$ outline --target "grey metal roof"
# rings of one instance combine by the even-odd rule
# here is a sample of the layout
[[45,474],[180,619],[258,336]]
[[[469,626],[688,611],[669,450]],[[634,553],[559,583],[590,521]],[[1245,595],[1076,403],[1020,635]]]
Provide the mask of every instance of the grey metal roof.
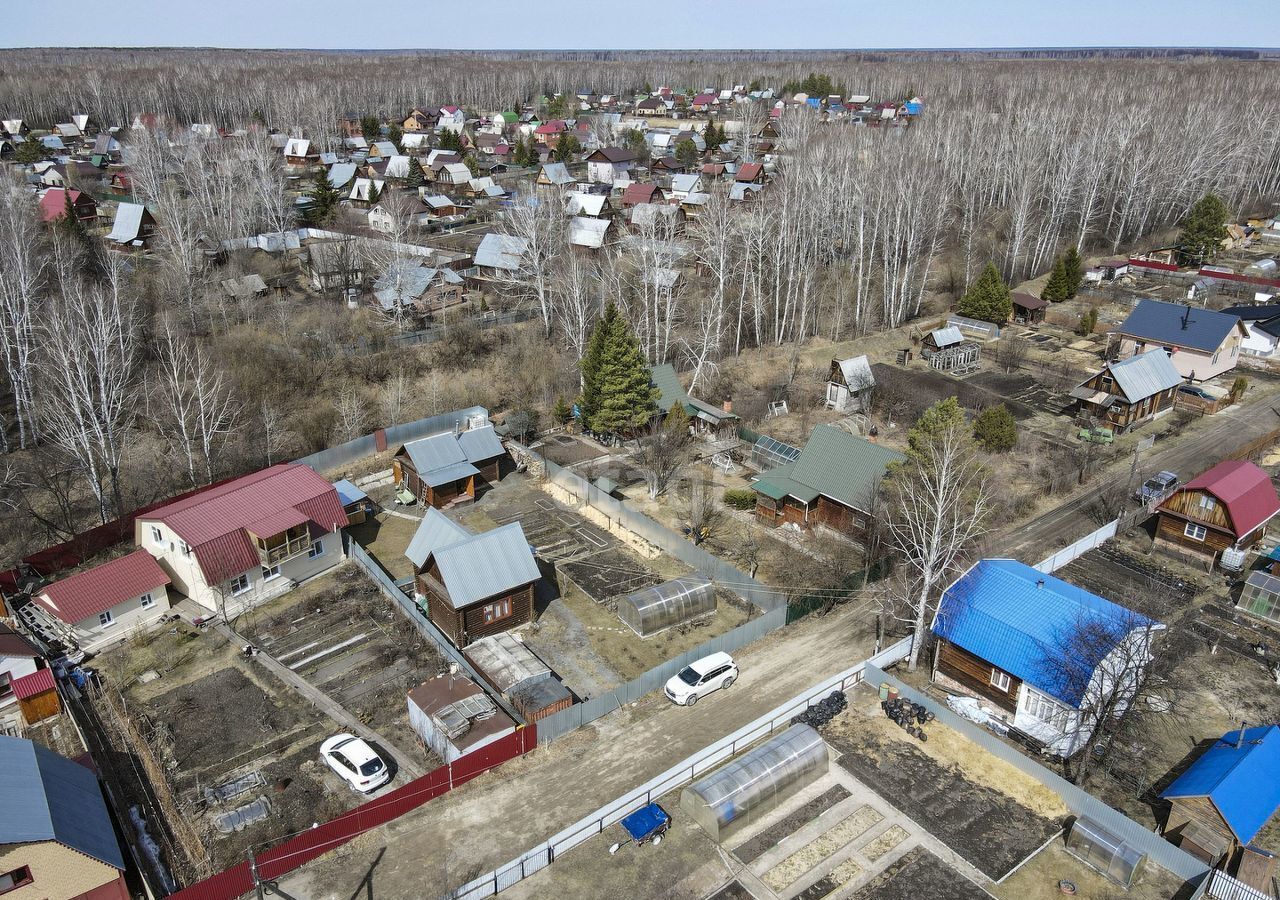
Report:
[[603,245],[610,224],[610,220],[588,217],[590,216],[576,216],[569,222],[569,235],[570,241],[573,245],[597,249]]
[[122,202],[118,206],[112,230],[107,239],[115,243],[126,244],[138,239],[145,209],[142,205]]
[[540,575],[534,556],[519,522],[513,522],[499,528],[473,536],[439,549],[433,554],[453,608],[459,609],[538,580]]
[[333,482],[333,485],[341,503],[346,506],[368,499],[367,493],[346,479]]
[[404,178],[408,177],[410,170],[410,158],[405,155],[394,155],[388,158],[387,164],[384,174],[387,177],[395,177]]
[[504,695],[515,688],[543,680],[558,684],[551,677],[551,670],[527,647],[508,632],[498,634],[480,639],[467,647],[466,656],[481,673]]
[[394,263],[379,278],[374,286],[374,294],[380,305],[385,309],[391,309],[398,305],[410,303],[420,298],[427,290],[437,269],[424,267],[415,262]]
[[519,270],[522,256],[527,252],[528,242],[523,238],[510,235],[492,233],[484,236],[475,254],[475,262],[477,266],[500,269],[508,271]]
[[404,554],[420,570],[430,555],[441,548],[470,537],[470,533],[462,526],[454,522],[438,509],[429,508]]
[[467,462],[460,462],[432,470],[421,475],[421,479],[429,486],[434,487],[455,482],[467,477],[479,474],[479,470]]
[[692,173],[688,174],[677,174],[673,176],[671,182],[672,190],[687,193],[694,191],[701,184],[701,176],[697,173]]
[[875,385],[874,377],[867,356],[863,355],[837,361],[847,386],[857,389],[858,387]]
[[1125,360],[1111,364],[1110,371],[1118,386],[1130,402],[1136,402],[1181,384],[1183,380],[1165,351],[1161,348],[1155,348]]
[[457,442],[468,461],[473,463],[489,460],[502,455],[506,452],[492,425],[486,425],[462,432],[457,435]]
[[53,840],[120,870],[124,870],[125,865],[97,779],[87,768],[28,740],[0,735],[0,845]]
[[756,193],[762,190],[762,186],[756,184],[736,182],[730,186],[730,192],[729,196],[731,200],[740,201],[745,200],[747,195],[751,193]]
[[574,183],[575,179],[569,172],[565,163],[561,162],[550,163],[544,164],[542,171],[542,176],[553,185],[565,185]]
[[1117,330],[1120,334],[1165,345],[1175,345],[1212,353],[1219,347],[1232,330],[1241,324],[1238,316],[1206,309],[1143,298]]
[[467,462],[465,454],[452,431],[406,443],[403,449],[408,455],[419,475],[454,464]]
[[358,167],[355,163],[347,162],[342,162],[332,165],[328,172],[328,179],[332,187],[337,188],[341,188],[347,185],[355,176]]
[[950,326],[934,330],[931,334],[936,344],[939,348],[943,348],[955,344],[963,342],[963,335],[958,326]]

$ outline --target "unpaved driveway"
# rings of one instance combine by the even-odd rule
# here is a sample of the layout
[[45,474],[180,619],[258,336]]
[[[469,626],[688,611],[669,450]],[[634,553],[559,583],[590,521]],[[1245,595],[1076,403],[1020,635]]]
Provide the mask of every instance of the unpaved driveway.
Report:
[[615,798],[804,691],[872,654],[872,638],[862,623],[866,612],[850,607],[821,618],[812,617],[762,639],[737,654],[743,675],[731,690],[707,697],[693,709],[673,707],[657,693],[520,759],[516,759],[280,880],[288,894],[313,900],[348,900],[368,876],[362,897],[407,899],[437,896],[508,861]]

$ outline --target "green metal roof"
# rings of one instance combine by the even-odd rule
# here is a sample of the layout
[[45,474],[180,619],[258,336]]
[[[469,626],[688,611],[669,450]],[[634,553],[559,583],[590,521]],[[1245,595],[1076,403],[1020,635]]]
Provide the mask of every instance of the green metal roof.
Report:
[[819,425],[814,429],[796,461],[774,469],[753,484],[753,488],[775,499],[790,495],[806,503],[810,502],[821,493],[847,506],[866,510],[870,496],[891,463],[905,459],[900,453],[855,436],[829,425]]
[[687,396],[672,365],[664,363],[653,367],[651,371],[651,380],[653,384],[659,391],[657,402],[659,409],[664,413],[669,412],[676,401],[683,403],[687,400]]

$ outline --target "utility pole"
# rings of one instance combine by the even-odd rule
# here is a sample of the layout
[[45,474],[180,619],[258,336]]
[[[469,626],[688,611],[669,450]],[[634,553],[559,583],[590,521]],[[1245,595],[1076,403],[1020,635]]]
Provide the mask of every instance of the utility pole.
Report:
[[265,900],[265,892],[264,885],[260,877],[254,851],[251,847],[247,852],[250,871],[258,900]]

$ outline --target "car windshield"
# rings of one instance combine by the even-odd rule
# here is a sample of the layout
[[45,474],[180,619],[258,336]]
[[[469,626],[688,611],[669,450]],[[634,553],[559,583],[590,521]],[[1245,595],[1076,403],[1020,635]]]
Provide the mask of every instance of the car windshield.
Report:
[[360,773],[365,776],[370,776],[376,774],[382,770],[384,766],[380,759],[375,758],[365,762],[360,768]]
[[685,683],[691,686],[697,685],[700,679],[700,674],[691,667],[687,667],[679,673],[678,677]]

